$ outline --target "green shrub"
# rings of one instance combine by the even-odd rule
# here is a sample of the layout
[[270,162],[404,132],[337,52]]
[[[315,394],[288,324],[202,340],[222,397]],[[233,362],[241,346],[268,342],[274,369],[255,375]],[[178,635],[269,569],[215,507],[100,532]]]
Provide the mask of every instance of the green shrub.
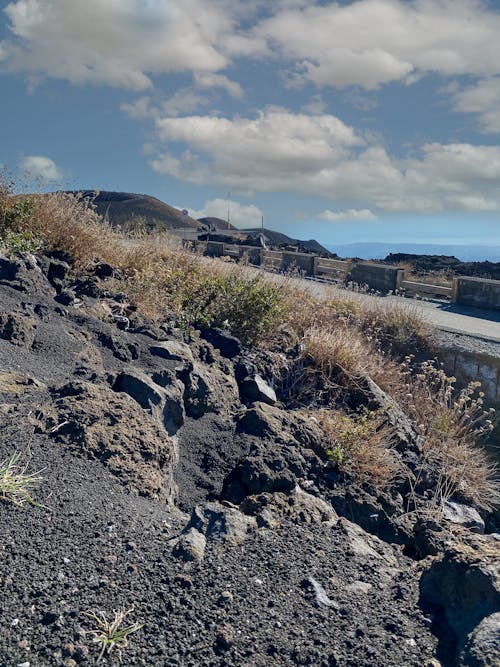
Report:
[[188,286],[182,301],[181,320],[184,326],[192,326],[207,327],[211,326],[224,328],[239,338],[245,343],[255,342],[277,322],[283,310],[284,304],[281,288],[268,283],[260,276],[250,279],[233,274],[209,276]]

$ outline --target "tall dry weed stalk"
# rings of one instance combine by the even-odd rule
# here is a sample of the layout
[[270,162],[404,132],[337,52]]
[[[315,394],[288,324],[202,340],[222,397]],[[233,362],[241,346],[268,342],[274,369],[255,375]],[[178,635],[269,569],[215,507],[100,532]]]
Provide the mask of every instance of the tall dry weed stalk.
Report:
[[431,362],[422,363],[417,374],[411,372],[411,359],[407,359],[402,368],[401,402],[406,412],[412,419],[418,431],[423,437],[421,470],[417,472],[416,486],[421,472],[430,466],[439,473],[431,503],[437,508],[442,508],[445,501],[454,496],[459,496],[486,510],[490,510],[500,503],[500,492],[498,466],[493,462],[485,449],[477,443],[493,429],[494,409],[484,410],[484,394],[479,391],[480,383],[472,382],[460,391],[455,390],[456,379],[446,375],[442,369]]

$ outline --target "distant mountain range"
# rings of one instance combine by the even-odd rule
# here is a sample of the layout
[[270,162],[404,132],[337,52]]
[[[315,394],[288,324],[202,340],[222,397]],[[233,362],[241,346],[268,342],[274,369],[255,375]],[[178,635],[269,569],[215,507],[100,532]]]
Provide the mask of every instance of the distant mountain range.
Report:
[[481,261],[500,262],[500,244],[488,245],[471,245],[443,244],[401,243],[379,242],[366,242],[364,243],[357,243],[333,245],[328,244],[327,248],[342,257],[358,257],[362,259],[383,259],[391,253],[406,253],[422,255],[442,255],[453,256],[463,261]]

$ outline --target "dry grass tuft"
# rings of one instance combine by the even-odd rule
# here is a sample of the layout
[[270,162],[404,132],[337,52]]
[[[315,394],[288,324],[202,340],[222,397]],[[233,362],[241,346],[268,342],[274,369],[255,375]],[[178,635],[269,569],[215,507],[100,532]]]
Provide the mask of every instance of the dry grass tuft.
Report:
[[85,615],[94,621],[96,625],[95,629],[90,631],[93,642],[99,644],[101,648],[97,661],[98,664],[106,654],[107,656],[112,650],[116,649],[120,652],[124,650],[128,644],[128,636],[143,627],[143,624],[137,623],[127,626],[122,625],[126,618],[134,609],[130,609],[125,611],[120,611],[114,612],[114,619],[108,620],[103,612],[86,612]]
[[484,394],[478,391],[481,383],[471,383],[459,392],[455,390],[456,379],[448,376],[431,362],[424,362],[416,375],[412,374],[408,362],[402,366],[401,381],[401,404],[412,419],[418,431],[423,437],[422,470],[429,464],[440,472],[433,504],[441,508],[444,501],[457,494],[480,508],[490,510],[500,503],[500,482],[498,467],[490,458],[487,452],[478,442],[493,429],[494,409],[484,410],[483,405]]
[[315,413],[315,417],[326,435],[329,444],[328,455],[331,460],[335,461],[341,471],[353,476],[358,482],[369,484],[378,489],[385,489],[390,483],[401,471],[401,466],[396,455],[392,449],[393,435],[392,429],[388,426],[383,415],[378,412],[363,412],[359,415],[347,415],[341,411],[321,410]]
[[314,325],[306,330],[302,339],[302,346],[301,357],[306,361],[310,362],[315,371],[321,374],[326,382],[339,382],[344,386],[353,385],[362,377],[373,374],[379,366],[379,360],[373,347],[357,329],[339,321],[336,327],[331,329]]
[[33,506],[38,506],[32,495],[34,490],[38,487],[41,481],[40,471],[33,473],[27,473],[28,467],[28,463],[21,465],[19,462],[21,453],[17,452],[0,462],[0,499],[14,504],[20,506],[27,503]]

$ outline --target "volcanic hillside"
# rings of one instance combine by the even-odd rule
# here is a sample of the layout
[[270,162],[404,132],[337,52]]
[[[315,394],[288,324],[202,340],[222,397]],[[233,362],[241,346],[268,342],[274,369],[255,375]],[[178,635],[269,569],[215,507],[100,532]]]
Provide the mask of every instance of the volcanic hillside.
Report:
[[114,226],[122,226],[134,224],[139,226],[145,224],[149,228],[171,229],[188,228],[197,229],[199,225],[197,221],[189,216],[183,216],[180,210],[173,207],[152,196],[122,192],[98,191],[88,190],[80,193],[84,198],[93,198],[98,213],[107,219]]

